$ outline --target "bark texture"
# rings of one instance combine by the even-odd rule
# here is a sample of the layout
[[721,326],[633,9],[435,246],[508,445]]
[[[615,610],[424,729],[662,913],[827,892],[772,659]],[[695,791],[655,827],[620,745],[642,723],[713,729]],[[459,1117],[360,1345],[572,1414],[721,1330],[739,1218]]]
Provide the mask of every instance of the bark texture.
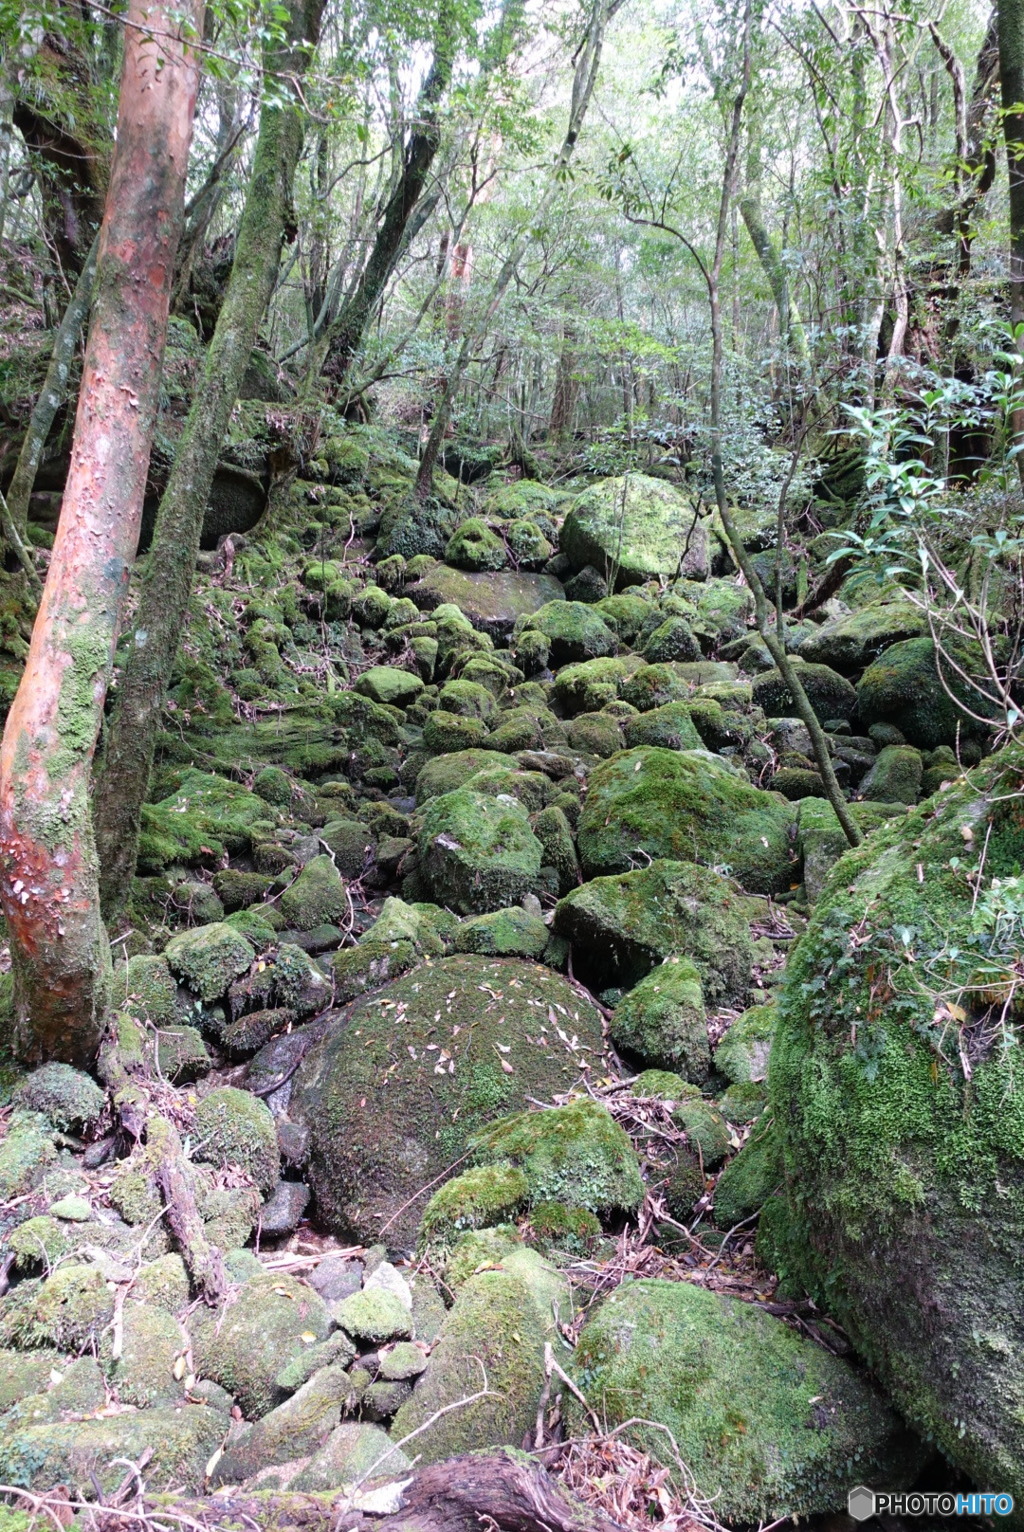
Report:
[[[197,59],[179,38],[180,12],[165,4],[131,0],[126,21],[117,141],[100,238],[94,313],[87,346],[62,516],[23,676],[9,714],[0,752],[0,897],[11,940],[15,987],[14,1047],[26,1062],[54,1059],[87,1064],[99,1046],[111,961],[99,907],[96,857],[89,800],[90,775],[131,563],[137,545],[157,404],[172,277],[199,74]],[[187,17],[201,33],[201,0],[195,0]]]
[[[157,519],[131,645],[108,730],[94,808],[96,839],[100,859],[102,907],[108,919],[123,907],[135,868],[141,809],[147,788],[163,704],[191,594],[203,520],[219,451],[277,274],[284,235],[290,217],[292,183],[302,144],[302,116],[297,96],[289,103],[264,106],[230,280]],[[310,50],[318,35],[324,0],[290,0],[287,41],[267,62],[276,73],[297,82],[307,66]]]

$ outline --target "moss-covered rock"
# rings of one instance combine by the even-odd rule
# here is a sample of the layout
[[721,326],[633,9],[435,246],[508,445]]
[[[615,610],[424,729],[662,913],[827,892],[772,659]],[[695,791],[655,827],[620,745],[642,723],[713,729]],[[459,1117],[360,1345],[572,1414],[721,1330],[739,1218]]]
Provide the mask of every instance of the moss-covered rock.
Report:
[[335,1429],[322,1447],[289,1483],[289,1489],[302,1492],[337,1491],[342,1485],[363,1484],[378,1478],[398,1479],[412,1467],[412,1463],[403,1451],[393,1444],[380,1426],[365,1422],[344,1422]]
[[607,1215],[634,1211],[643,1198],[644,1191],[636,1156],[628,1137],[607,1111],[589,1098],[583,1098],[562,1107],[516,1114],[489,1125],[470,1140],[470,1148],[479,1158],[522,1168],[531,1201],[555,1201]]
[[631,1419],[657,1423],[630,1425],[625,1437],[677,1473],[675,1452],[693,1475],[699,1492],[714,1500],[716,1515],[730,1522],[748,1523],[844,1509],[851,1479],[895,1487],[906,1485],[922,1458],[880,1397],[845,1363],[754,1306],[684,1282],[642,1280],[618,1288],[584,1327],[574,1357],[574,1378],[612,1427]]
[[214,865],[228,852],[241,852],[250,849],[252,825],[266,817],[266,804],[261,798],[223,777],[204,773],[190,768],[182,773],[178,789],[166,799],[142,807],[139,849],[139,867],[142,872],[158,872],[171,864]]
[[799,646],[799,655],[804,660],[829,666],[843,673],[857,672],[869,664],[891,645],[927,633],[927,619],[923,611],[901,596],[872,602],[824,624],[802,640]]
[[[891,645],[863,673],[856,689],[858,717],[865,728],[880,722],[897,725],[907,743],[922,749],[931,749],[940,745],[955,746],[959,737],[968,737],[979,733],[979,726],[953,701],[937,672],[935,647],[930,637],[922,636]],[[974,712],[982,711],[980,697],[970,692],[947,664],[943,667],[946,683],[956,696],[962,696]],[[957,661],[969,671],[977,668],[977,657],[958,652]]]
[[169,1025],[183,1019],[179,1001],[177,980],[171,971],[165,954],[137,954],[128,960],[124,977],[124,990],[116,983],[115,994],[125,993],[127,1007],[133,1015],[156,1026]]
[[916,803],[921,789],[923,773],[921,752],[908,745],[892,745],[882,749],[860,785],[860,796],[866,800],[889,804],[902,803],[910,806]]
[[276,1184],[281,1170],[275,1125],[271,1112],[262,1100],[246,1091],[224,1086],[211,1091],[198,1105],[195,1121],[195,1155],[200,1160],[218,1165],[235,1164],[247,1172],[261,1191],[267,1194]]
[[80,1132],[93,1126],[103,1113],[106,1098],[99,1086],[85,1072],[59,1062],[50,1062],[35,1070],[22,1081],[13,1093],[13,1101],[20,1108],[41,1114],[56,1130]]
[[710,1055],[700,974],[690,958],[673,956],[641,980],[616,1006],[610,1026],[610,1034],[616,1046],[644,1066],[676,1071],[691,1084],[704,1085],[710,1071]]
[[93,1498],[97,1483],[104,1494],[111,1494],[123,1482],[125,1461],[136,1462],[146,1453],[146,1484],[153,1491],[176,1489],[197,1493],[203,1486],[206,1464],[225,1434],[229,1417],[205,1404],[184,1409],[164,1408],[133,1410],[84,1419],[27,1426],[4,1434],[0,1442],[0,1475],[5,1483],[41,1491],[62,1483],[78,1497]]
[[757,1122],[739,1152],[725,1165],[716,1182],[714,1200],[714,1220],[720,1229],[727,1231],[756,1214],[779,1189],[782,1183],[781,1159],[771,1117],[765,1116]]
[[586,755],[608,758],[622,749],[623,741],[622,729],[619,720],[603,712],[578,714],[570,723],[567,732],[569,748]]
[[353,686],[357,692],[380,704],[403,707],[416,700],[423,691],[423,682],[418,676],[394,666],[373,666],[361,674]]
[[[792,663],[813,710],[821,722],[850,719],[857,707],[857,692],[847,679],[826,665],[811,664],[794,657]],[[753,683],[753,699],[768,717],[789,717],[795,713],[795,703],[787,684],[777,668],[758,674]]]
[[0,1344],[21,1347],[52,1346],[58,1349],[78,1350],[97,1345],[113,1314],[114,1296],[98,1266],[75,1263],[59,1266],[41,1282],[31,1281],[18,1284],[4,1300],[0,1313]]
[[760,1082],[766,1080],[771,1045],[776,1023],[776,1009],[774,1001],[748,1008],[733,1021],[715,1049],[715,1068],[733,1083]]
[[463,613],[475,629],[497,637],[507,637],[519,621],[550,603],[564,599],[563,587],[554,576],[505,569],[486,573],[469,573],[439,563],[408,589],[418,606],[429,612],[451,603]]
[[319,1449],[339,1423],[341,1404],[347,1393],[349,1380],[342,1366],[334,1365],[320,1369],[288,1399],[230,1438],[214,1472],[213,1485],[238,1483],[266,1467],[308,1456]]
[[[397,1413],[391,1435],[396,1441],[425,1425],[415,1442],[424,1462],[437,1462],[466,1451],[506,1444],[518,1447],[535,1422],[537,1403],[544,1385],[544,1343],[553,1335],[553,1308],[568,1309],[568,1287],[558,1273],[534,1252],[519,1249],[503,1258],[502,1269],[481,1272],[462,1283],[426,1369],[409,1400]],[[465,1407],[451,1410],[427,1425],[446,1406],[482,1392],[485,1377],[488,1395]]]
[[248,1420],[257,1420],[283,1401],[286,1392],[275,1381],[289,1359],[302,1355],[308,1347],[327,1339],[332,1326],[326,1305],[318,1294],[295,1278],[277,1273],[260,1273],[252,1277],[218,1309],[197,1309],[190,1324],[196,1370],[234,1395]]
[[53,1349],[40,1349],[26,1353],[12,1350],[0,1350],[0,1414],[6,1411],[21,1398],[41,1392],[51,1383],[51,1371],[59,1370],[60,1354]]
[[335,1304],[333,1313],[335,1321],[344,1331],[358,1340],[374,1345],[411,1336],[413,1324],[411,1311],[396,1294],[383,1288],[366,1287]]
[[939,796],[883,828],[836,865],[786,971],[769,1074],[770,1101],[781,1143],[787,1199],[772,1222],[772,1246],[789,1282],[823,1296],[906,1415],[977,1482],[999,1482],[1016,1495],[1024,1491],[1024,1416],[1020,1385],[1024,1330],[1019,1252],[1024,1223],[1024,1096],[1013,1030],[1013,967],[1019,957],[1013,898],[1024,834],[1024,753],[1009,746]]
[[563,809],[551,803],[532,819],[532,829],[542,848],[542,866],[553,868],[557,876],[557,888],[560,895],[566,894],[580,883],[581,875],[572,831]]
[[566,515],[559,544],[576,570],[589,565],[613,579],[616,587],[639,584],[656,577],[683,574],[703,578],[708,573],[708,548],[706,532],[691,501],[683,493],[665,482],[632,472],[622,477],[603,480],[578,496]]
[[[820,895],[832,866],[849,848],[849,843],[832,806],[824,800],[802,799],[798,806],[798,829],[800,853],[802,857],[804,886],[807,897],[813,903]],[[903,817],[906,811],[903,805],[854,802],[847,807],[863,835],[867,836],[894,817]]]
[[647,868],[621,876],[593,879],[561,900],[555,910],[554,929],[572,942],[575,971],[596,989],[634,985],[670,955],[691,957],[700,976],[706,1003],[715,1006],[745,998],[754,957],[748,922],[756,916],[757,902],[745,899],[730,882],[708,869],[690,863],[659,860]]
[[422,1225],[422,1236],[427,1242],[444,1241],[459,1232],[506,1223],[525,1205],[529,1192],[528,1180],[521,1169],[502,1160],[469,1169],[446,1183],[433,1194],[425,1210]]
[[518,902],[536,881],[541,865],[541,846],[531,829],[526,811],[515,799],[495,798],[473,791],[467,787],[431,799],[423,815],[419,837],[420,871],[429,894],[464,914],[500,909]]
[[45,1118],[39,1113],[15,1109],[8,1121],[6,1134],[0,1144],[0,1200],[7,1201],[24,1193],[39,1181],[48,1166],[56,1160],[57,1152],[53,1142],[53,1130]]
[[570,716],[583,712],[597,711],[618,698],[620,689],[642,663],[636,655],[594,659],[563,667],[555,679],[554,694],[559,706]]
[[105,1336],[100,1351],[108,1382],[115,1389],[121,1402],[147,1408],[171,1405],[182,1400],[184,1392],[183,1381],[175,1376],[176,1364],[187,1347],[188,1341],[182,1326],[166,1310],[143,1303],[129,1301],[123,1306],[120,1351],[117,1359],[113,1357],[111,1336]]
[[493,766],[515,771],[517,763],[513,755],[496,750],[474,748],[446,754],[443,758],[426,762],[416,779],[416,794],[418,803],[422,806],[431,799],[464,786],[478,771]]
[[311,1145],[310,1177],[320,1219],[330,1228],[371,1243],[386,1226],[389,1244],[412,1244],[422,1211],[415,1194],[448,1171],[465,1152],[467,1136],[485,1123],[521,1106],[528,1094],[546,1098],[571,1086],[581,1059],[599,1059],[602,1048],[601,1014],[551,970],[519,960],[455,956],[424,966],[355,1003],[344,1026],[331,1028],[296,1074],[291,1112],[310,1127]]
[[508,561],[508,552],[502,539],[496,535],[482,518],[471,517],[459,525],[445,546],[444,557],[447,563],[459,569],[477,572],[488,570],[496,571],[504,568]]
[[689,623],[681,616],[670,616],[651,633],[644,643],[642,652],[646,661],[651,664],[676,661],[691,662],[699,659],[701,654],[700,646]]
[[667,702],[626,721],[624,732],[625,744],[630,749],[646,745],[656,746],[676,750],[703,749],[703,741],[691,718],[689,708],[684,701]]
[[206,1002],[223,999],[232,981],[248,970],[257,955],[251,943],[235,929],[222,922],[179,933],[168,942],[165,955],[172,972],[188,984]]
[[526,630],[539,633],[547,641],[550,665],[554,668],[612,655],[618,651],[618,638],[592,607],[580,602],[562,600],[551,603],[528,617],[517,631],[517,637]]
[[728,868],[746,888],[758,893],[772,893],[787,888],[791,879],[795,815],[789,804],[772,794],[759,791],[705,752],[685,752],[645,746],[616,755],[593,770],[579,828],[579,851],[585,874],[590,876],[627,871],[638,863],[638,853],[654,858],[692,858]]
[[461,923],[455,934],[454,951],[501,956],[517,956],[527,958],[541,958],[549,938],[548,929],[540,917],[517,906],[467,919]]
[[338,922],[348,913],[348,902],[344,882],[331,856],[325,853],[315,857],[304,866],[296,878],[282,894],[279,902],[282,913],[292,928],[301,931],[310,931],[321,925]]

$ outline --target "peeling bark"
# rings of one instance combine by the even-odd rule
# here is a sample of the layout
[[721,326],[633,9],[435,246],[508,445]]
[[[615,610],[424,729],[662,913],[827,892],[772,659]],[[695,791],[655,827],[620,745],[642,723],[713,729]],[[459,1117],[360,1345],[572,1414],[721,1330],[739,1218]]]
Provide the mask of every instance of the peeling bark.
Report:
[[[10,933],[15,981],[14,1049],[27,1062],[55,1058],[78,1064],[90,1062],[99,1043],[107,997],[111,958],[99,907],[96,860],[89,800],[90,775],[129,573],[137,544],[156,413],[175,253],[180,234],[184,185],[198,82],[199,63],[179,37],[180,12],[166,4],[131,0],[127,16],[116,147],[100,235],[95,304],[86,353],[63,509],[25,670],[9,714],[0,752],[0,900]],[[201,35],[202,0],[194,0],[187,18]]]

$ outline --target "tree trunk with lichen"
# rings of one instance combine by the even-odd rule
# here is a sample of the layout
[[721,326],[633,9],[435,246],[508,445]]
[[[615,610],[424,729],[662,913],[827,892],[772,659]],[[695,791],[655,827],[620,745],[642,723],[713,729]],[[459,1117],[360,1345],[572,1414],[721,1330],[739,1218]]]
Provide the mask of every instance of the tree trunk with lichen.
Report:
[[[96,791],[94,815],[103,911],[109,919],[123,908],[135,867],[141,817],[164,701],[190,599],[203,521],[220,449],[277,275],[284,236],[291,216],[292,185],[304,134],[298,89],[290,102],[265,104],[229,284],[158,514],[130,647],[109,726]],[[298,85],[318,35],[325,0],[290,0],[286,39],[268,60],[268,71]]]
[[56,541],[22,679],[9,714],[0,751],[0,900],[9,930],[15,983],[14,1048],[26,1062],[55,1059],[90,1063],[98,1045],[107,999],[111,958],[99,906],[97,867],[89,797],[91,771],[130,569],[137,545],[156,414],[174,260],[181,227],[183,195],[199,74],[198,61],[179,36],[184,22],[201,36],[202,0],[194,0],[185,17],[165,3],[131,0],[126,21],[117,142],[101,229],[93,317],[86,349],[70,466]]

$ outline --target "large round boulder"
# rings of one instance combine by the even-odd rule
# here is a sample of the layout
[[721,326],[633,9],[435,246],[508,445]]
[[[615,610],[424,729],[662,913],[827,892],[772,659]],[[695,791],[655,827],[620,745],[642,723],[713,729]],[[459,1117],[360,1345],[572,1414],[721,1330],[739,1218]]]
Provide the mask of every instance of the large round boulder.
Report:
[[431,1189],[457,1169],[471,1135],[489,1122],[570,1087],[586,1064],[598,1069],[603,1049],[601,1012],[564,978],[543,966],[520,960],[461,955],[424,965],[353,1004],[329,1029],[296,1074],[290,1113],[309,1127],[311,1146],[310,1178],[319,1218],[329,1229],[369,1245],[381,1239],[397,1249],[411,1246]]
[[651,858],[687,859],[729,869],[746,889],[763,895],[781,891],[789,886],[793,865],[796,812],[780,795],[760,790],[720,759],[702,751],[681,751],[655,747],[641,747],[614,755],[593,770],[579,828],[579,852],[585,876],[625,872]]
[[769,1072],[770,1097],[782,1153],[786,1195],[769,1204],[760,1232],[761,1248],[794,1288],[805,1288],[827,1302],[906,1416],[974,1480],[1024,1497],[1024,1071],[1018,1037],[1022,1006],[1020,862],[1024,845],[1024,747],[1009,747],[906,816],[893,820],[836,863],[789,965],[781,998]]
[[562,528],[560,546],[576,570],[591,566],[608,575],[616,587],[641,584],[652,578],[683,575],[706,580],[709,571],[707,534],[696,507],[682,492],[663,481],[633,472],[622,477],[603,480],[582,493],[571,506]]

